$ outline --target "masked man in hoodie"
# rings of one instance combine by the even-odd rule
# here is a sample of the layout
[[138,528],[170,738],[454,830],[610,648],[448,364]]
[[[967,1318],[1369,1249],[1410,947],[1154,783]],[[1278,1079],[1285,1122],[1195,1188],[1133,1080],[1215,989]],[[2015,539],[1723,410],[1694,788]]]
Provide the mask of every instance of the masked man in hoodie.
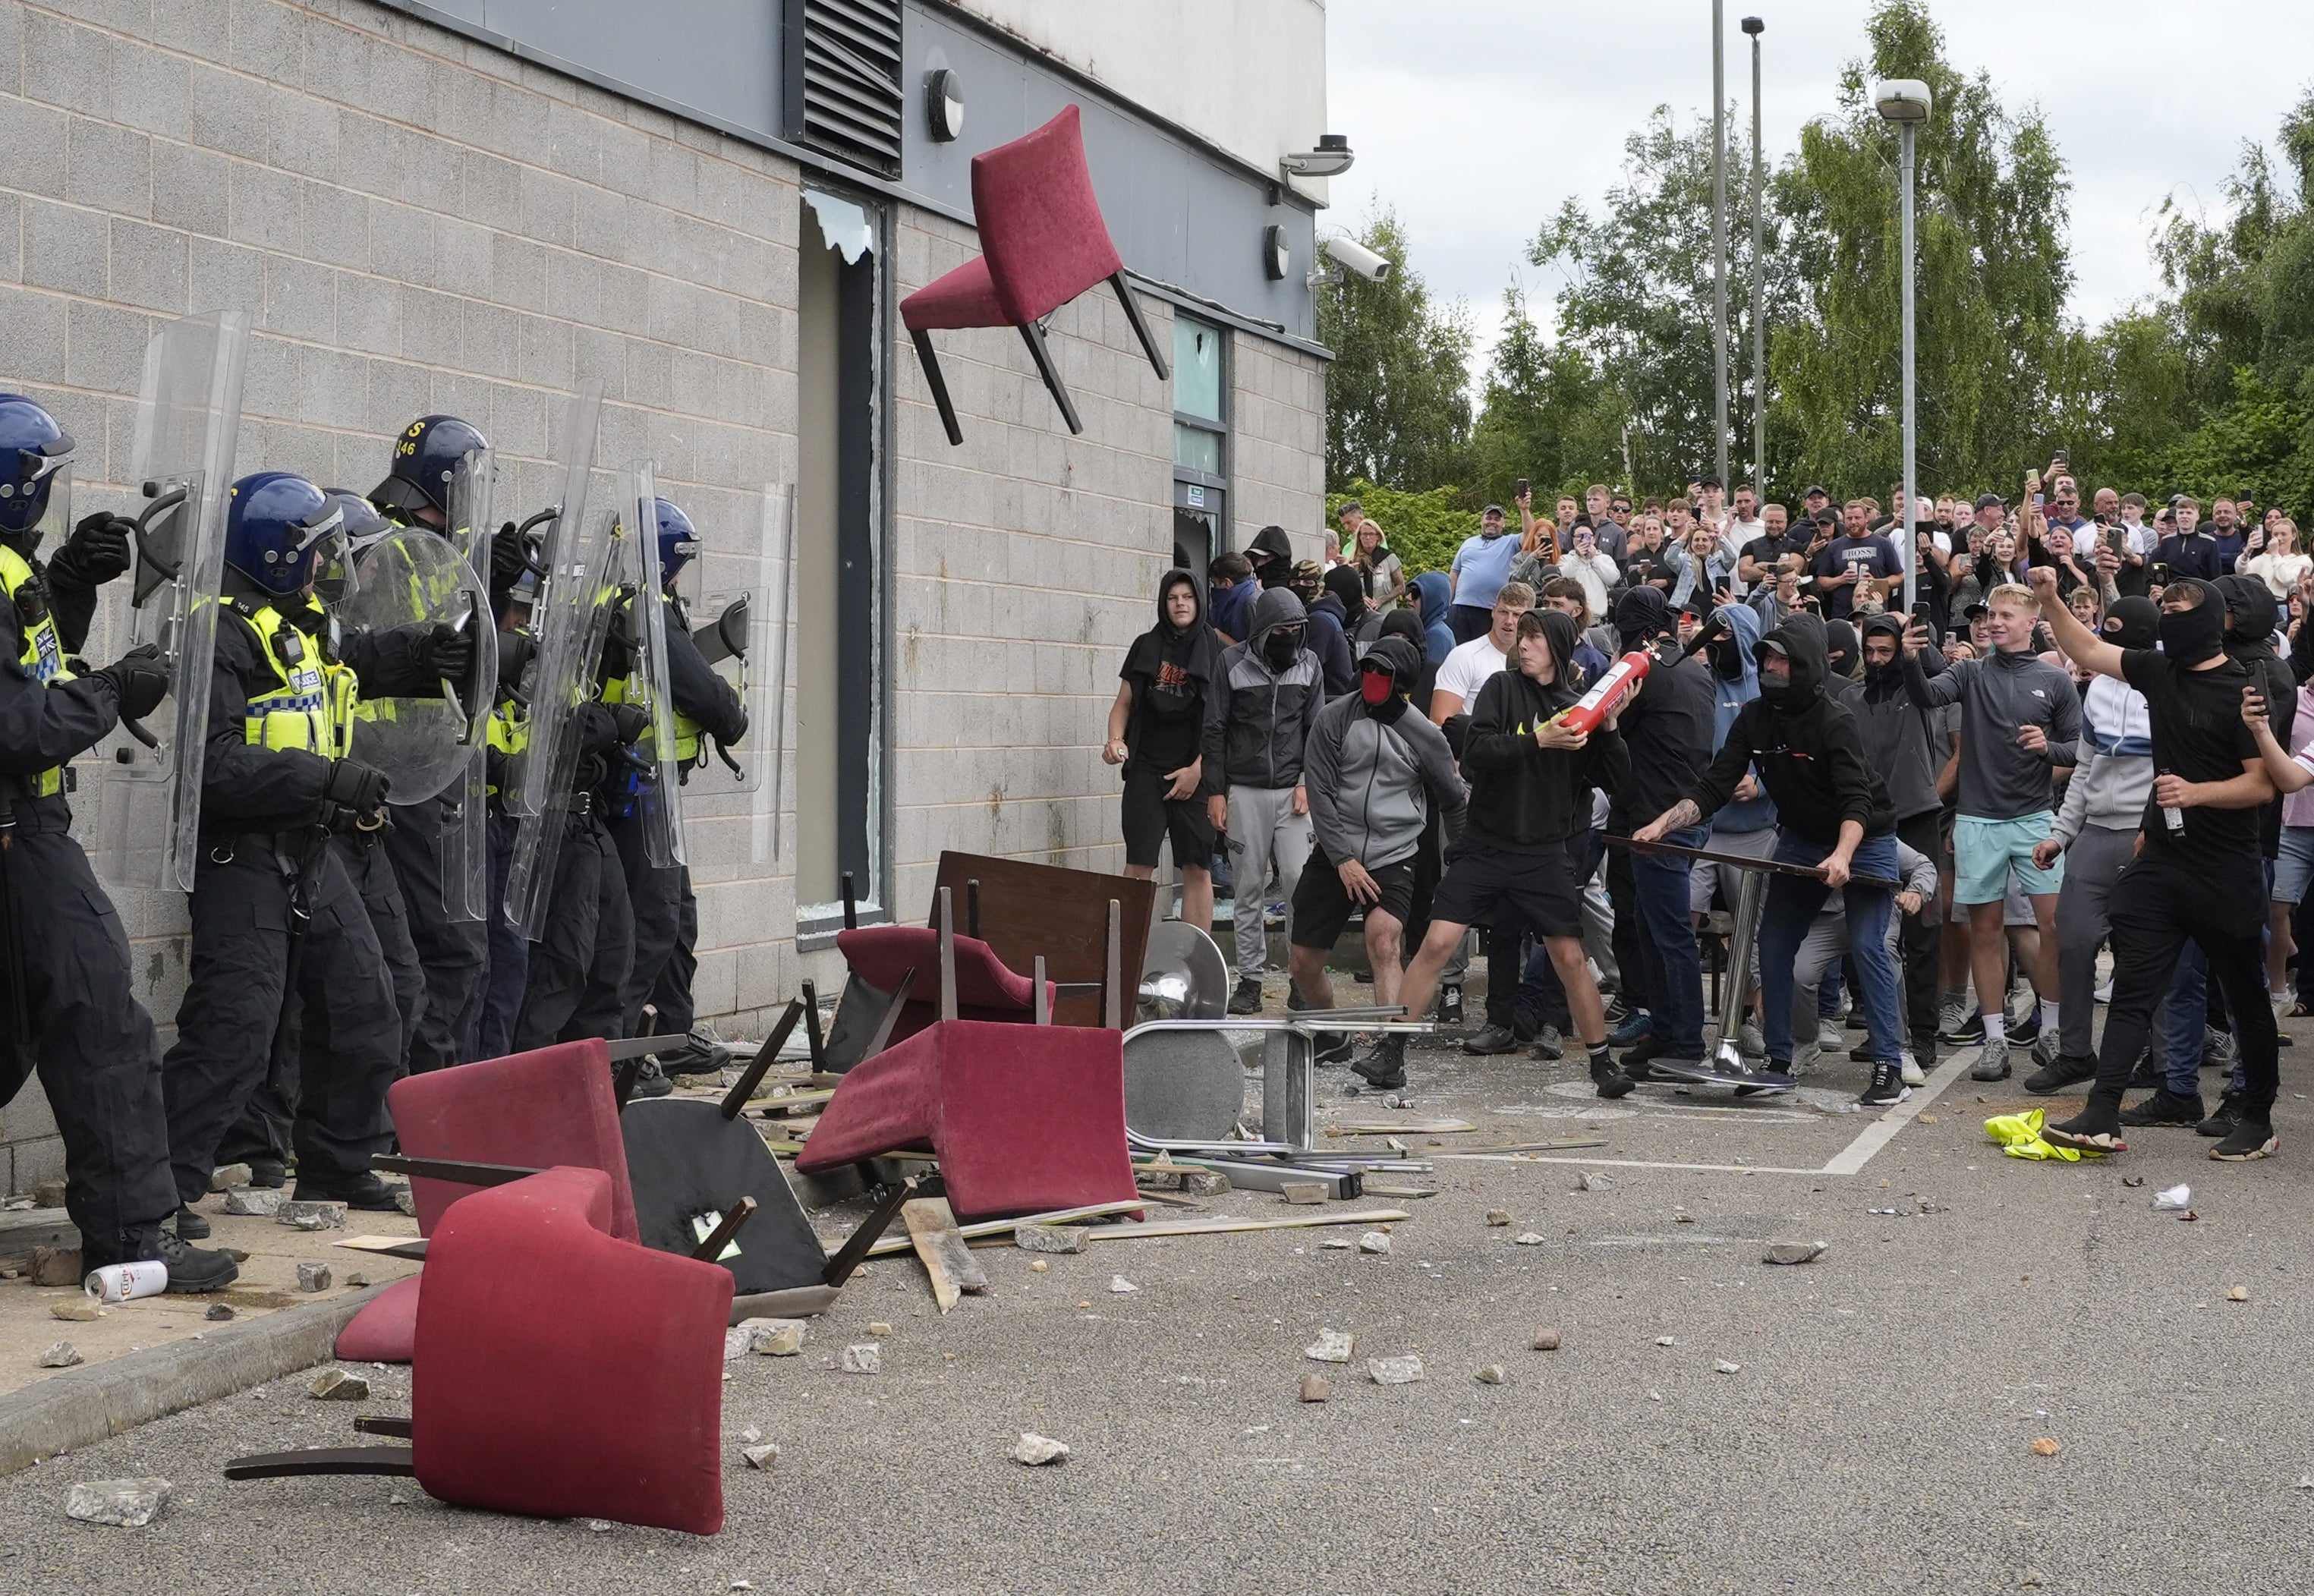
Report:
[[1319,659],[1306,648],[1307,619],[1302,602],[1287,587],[1266,588],[1252,607],[1252,635],[1223,652],[1206,708],[1202,759],[1205,780],[1221,787],[1208,801],[1208,817],[1214,827],[1226,833],[1234,891],[1233,917],[1239,978],[1228,1011],[1242,1015],[1260,1012],[1267,950],[1265,915],[1270,869],[1275,865],[1291,931],[1291,902],[1313,841],[1307,794],[1303,784],[1304,743],[1326,696]]
[[1787,621],[1762,638],[1755,651],[1761,696],[1740,710],[1712,763],[1682,799],[1634,835],[1649,842],[1708,819],[1732,798],[1737,784],[1755,764],[1780,816],[1776,860],[1820,871],[1820,880],[1779,871],[1769,879],[1759,934],[1768,1086],[1780,1089],[1790,1081],[1794,971],[1800,945],[1830,890],[1845,893],[1850,951],[1856,966],[1874,1070],[1859,1106],[1894,1106],[1910,1095],[1902,1080],[1897,980],[1886,938],[1893,895],[1889,886],[1851,878],[1859,876],[1890,883],[1899,877],[1894,813],[1885,785],[1869,763],[1855,714],[1826,692],[1827,668],[1822,623],[1802,615]]
[[2031,572],[2043,618],[2068,659],[2134,687],[2146,698],[2155,778],[2142,820],[2143,842],[2136,859],[2119,878],[2109,903],[2115,984],[2099,1048],[2098,1071],[2082,1114],[2044,1128],[2045,1138],[2056,1144],[2108,1151],[2126,1150],[2120,1116],[2123,1092],[2147,1039],[2153,1007],[2167,990],[2181,948],[2188,939],[2200,945],[2234,1012],[2245,1078],[2234,1127],[2212,1151],[2211,1157],[2234,1162],[2268,1156],[2278,1145],[2270,1120],[2278,1086],[2276,1026],[2265,996],[2262,939],[2267,891],[2258,843],[2260,810],[2276,791],[2253,736],[2239,717],[2243,691],[2259,684],[2247,669],[2224,653],[2225,605],[2215,586],[2195,578],[2173,579],[2162,594],[2159,651],[2121,648],[2083,628],[2057,594],[2053,572],[2044,567]]
[[[1705,623],[1711,633],[1702,651],[1715,684],[1713,754],[1716,757],[1742,707],[1758,698],[1759,685],[1754,653],[1765,627],[1759,611],[1747,603],[1721,604]],[[1713,816],[1705,847],[1711,852],[1762,859],[1771,857],[1776,843],[1776,811],[1753,770],[1740,779],[1731,799]],[[1738,904],[1741,868],[1697,860],[1691,873],[1690,910],[1699,919],[1709,913],[1718,894],[1732,913]],[[1765,1045],[1755,1020],[1739,1027],[1738,1045],[1747,1056],[1762,1056]],[[1756,1008],[1759,985],[1758,951],[1755,940],[1745,980],[1749,1001]]]
[[[1408,694],[1422,666],[1418,654],[1404,638],[1386,636],[1370,646],[1360,661],[1358,693],[1332,701],[1317,715],[1305,747],[1303,777],[1316,841],[1316,851],[1294,895],[1291,931],[1293,975],[1307,1007],[1317,1010],[1335,1006],[1325,960],[1353,914],[1361,910],[1376,1004],[1399,1002],[1403,929],[1411,911],[1418,851],[1431,813],[1440,815],[1450,846],[1461,833],[1468,794],[1443,732],[1410,708]],[[1360,1071],[1371,1078],[1403,1077],[1403,1036],[1387,1036]],[[1349,1034],[1340,1032],[1318,1058],[1337,1063],[1350,1056]]]
[[[1905,617],[1885,612],[1867,618],[1861,624],[1862,685],[1849,703],[1862,729],[1868,758],[1889,790],[1900,842],[1933,860],[1941,856],[1942,803],[1938,780],[1944,758],[1935,712],[1921,708],[1907,688],[1903,658]],[[1904,914],[1900,930],[1901,970],[1910,1042],[1903,1066],[1906,1085],[1919,1086],[1935,1063],[1939,1010],[1939,969],[1943,917],[1934,889],[1919,910]]]
[[[1593,1080],[1602,1098],[1622,1097],[1633,1085],[1609,1054],[1603,1003],[1585,962],[1583,942],[1581,866],[1594,789],[1612,792],[1629,774],[1630,757],[1612,714],[1590,735],[1570,730],[1554,719],[1578,701],[1570,662],[1577,634],[1573,619],[1557,611],[1530,612],[1520,618],[1515,666],[1487,679],[1470,719],[1461,764],[1472,783],[1462,838],[1436,891],[1430,930],[1406,974],[1400,999],[1412,1014],[1426,1013],[1440,974],[1471,924],[1520,923],[1542,938],[1565,988],[1573,1020],[1588,1050]],[[1378,1066],[1379,1054],[1359,1070],[1377,1087],[1402,1084],[1402,1070]]]
[[1202,755],[1206,705],[1219,666],[1220,651],[1205,619],[1197,583],[1188,571],[1170,570],[1161,584],[1157,624],[1133,643],[1120,673],[1120,689],[1111,710],[1103,761],[1124,767],[1123,825],[1129,877],[1152,879],[1161,848],[1170,839],[1175,868],[1183,883],[1182,919],[1209,934],[1214,904],[1210,864],[1215,840],[1207,802],[1220,789],[1206,780]]

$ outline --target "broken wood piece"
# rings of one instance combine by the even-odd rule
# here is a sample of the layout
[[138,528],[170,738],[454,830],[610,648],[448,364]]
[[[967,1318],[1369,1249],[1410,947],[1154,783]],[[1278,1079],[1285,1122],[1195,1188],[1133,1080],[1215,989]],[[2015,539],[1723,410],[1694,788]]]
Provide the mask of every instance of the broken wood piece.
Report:
[[1411,1217],[1406,1210],[1389,1208],[1337,1213],[1329,1212],[1280,1219],[1255,1220],[1214,1219],[1197,1221],[1158,1221],[1135,1225],[1108,1225],[1091,1227],[1084,1232],[1090,1241],[1149,1237],[1223,1233],[1357,1223],[1368,1224],[1404,1220]]
[[1472,1122],[1455,1119],[1420,1119],[1393,1117],[1367,1120],[1339,1119],[1327,1128],[1327,1134],[1437,1134],[1476,1131],[1479,1127]]
[[404,1237],[373,1235],[346,1237],[332,1242],[333,1246],[380,1256],[393,1257],[423,1262],[427,1257],[428,1239],[421,1237]]
[[507,1184],[543,1172],[538,1168],[383,1154],[372,1155],[370,1164],[373,1171],[441,1180],[484,1187]]
[[[1104,1218],[1141,1209],[1147,1205],[1149,1194],[1137,1200],[1116,1200],[1085,1206],[1006,1219],[979,1221],[958,1227],[959,1235],[969,1240],[987,1236],[1002,1236],[1009,1239],[1017,1226],[1062,1224],[1082,1219]],[[894,1237],[881,1239],[869,1248],[865,1256],[870,1257],[891,1256],[910,1250],[913,1244],[907,1238]]]
[[1606,1146],[1606,1138],[1565,1138],[1547,1142],[1481,1147],[1461,1147],[1431,1151],[1426,1155],[1434,1158],[1480,1157],[1484,1156],[1575,1151]]
[[984,1292],[990,1283],[985,1269],[971,1256],[948,1202],[943,1198],[914,1199],[903,1204],[902,1214],[913,1247],[931,1279],[938,1305],[943,1313],[950,1311],[965,1291]]
[[1380,1184],[1368,1179],[1363,1186],[1365,1195],[1407,1199],[1426,1198],[1438,1195],[1438,1188],[1426,1188],[1398,1184]]

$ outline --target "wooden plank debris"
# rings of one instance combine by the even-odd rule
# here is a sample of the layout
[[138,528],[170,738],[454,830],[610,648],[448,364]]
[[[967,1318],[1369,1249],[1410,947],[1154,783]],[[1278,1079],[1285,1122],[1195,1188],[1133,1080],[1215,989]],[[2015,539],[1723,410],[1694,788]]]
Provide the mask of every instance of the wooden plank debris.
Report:
[[903,1204],[902,1214],[911,1243],[931,1279],[937,1303],[944,1315],[956,1305],[964,1291],[984,1292],[990,1283],[985,1268],[972,1258],[946,1198],[918,1198]]
[[1107,1225],[1090,1228],[1086,1233],[1089,1240],[1126,1239],[1131,1238],[1224,1233],[1356,1223],[1370,1224],[1406,1220],[1411,1216],[1406,1210],[1391,1208],[1362,1210],[1338,1213],[1329,1212],[1288,1218],[1262,1220],[1237,1220],[1223,1218],[1197,1221],[1161,1221],[1133,1225]]

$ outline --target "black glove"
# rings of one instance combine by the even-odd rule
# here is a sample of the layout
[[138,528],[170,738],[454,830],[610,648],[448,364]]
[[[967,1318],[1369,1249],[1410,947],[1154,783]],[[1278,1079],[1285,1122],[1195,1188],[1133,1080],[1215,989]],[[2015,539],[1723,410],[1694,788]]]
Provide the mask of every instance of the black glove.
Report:
[[127,573],[132,562],[131,542],[135,529],[133,522],[111,513],[98,513],[82,519],[63,546],[49,562],[49,578],[60,590],[88,590]]
[[127,719],[141,719],[154,711],[170,691],[173,679],[155,645],[146,644],[133,649],[119,660],[93,674],[111,683],[116,693],[119,717]]
[[637,742],[651,726],[650,717],[645,710],[632,703],[621,703],[610,707],[614,726],[614,741],[622,745]]
[[490,556],[491,584],[494,588],[510,588],[519,578],[529,559],[528,550],[514,522],[508,521],[503,525],[492,539]]
[[428,675],[452,682],[463,681],[473,666],[474,646],[473,638],[464,629],[437,623],[417,640],[414,651],[417,665]]
[[351,760],[342,759],[331,762],[322,794],[327,800],[363,815],[380,808],[390,788],[390,779],[381,772]]

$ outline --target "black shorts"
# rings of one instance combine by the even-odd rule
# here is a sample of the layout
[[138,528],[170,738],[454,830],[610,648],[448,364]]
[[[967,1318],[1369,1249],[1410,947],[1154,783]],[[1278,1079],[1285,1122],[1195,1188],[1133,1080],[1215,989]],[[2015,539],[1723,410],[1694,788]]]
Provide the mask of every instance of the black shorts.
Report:
[[1466,842],[1446,869],[1433,897],[1432,922],[1523,929],[1542,938],[1582,936],[1582,884],[1573,850],[1588,845],[1580,838],[1529,851],[1509,852]]
[[1216,840],[1204,796],[1174,802],[1164,798],[1169,783],[1155,771],[1128,770],[1124,786],[1122,822],[1127,864],[1154,869],[1160,861],[1161,847],[1170,836],[1175,869],[1210,869]]
[[[1321,948],[1332,948],[1361,905],[1354,903],[1341,880],[1338,867],[1314,851],[1302,871],[1292,903],[1292,946]],[[1381,893],[1379,904],[1365,905],[1370,909],[1378,907],[1403,925],[1411,913],[1414,887],[1415,859],[1411,855],[1405,860],[1368,869]]]

